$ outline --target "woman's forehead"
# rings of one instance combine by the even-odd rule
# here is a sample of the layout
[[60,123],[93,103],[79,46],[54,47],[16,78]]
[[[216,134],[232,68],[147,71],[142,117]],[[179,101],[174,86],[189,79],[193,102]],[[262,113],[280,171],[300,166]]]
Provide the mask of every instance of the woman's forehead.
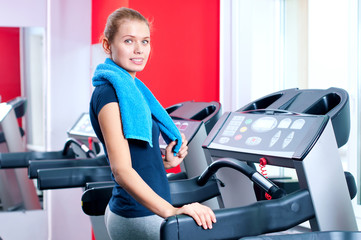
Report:
[[130,35],[140,37],[150,37],[150,30],[148,26],[144,21],[136,20],[122,20],[122,21],[119,25],[118,30],[118,34],[123,36]]

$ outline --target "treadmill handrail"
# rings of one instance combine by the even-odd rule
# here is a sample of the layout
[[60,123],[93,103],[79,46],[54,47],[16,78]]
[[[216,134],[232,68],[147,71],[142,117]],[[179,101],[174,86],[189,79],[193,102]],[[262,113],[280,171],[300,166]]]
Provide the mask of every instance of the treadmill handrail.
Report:
[[92,158],[96,157],[96,155],[93,151],[88,148],[88,146],[77,140],[72,138],[68,138],[66,142],[63,150],[63,154],[66,155],[66,154],[69,150],[72,143],[73,144],[77,146],[84,151],[84,152],[88,158]]
[[[170,190],[171,194],[172,206],[178,207],[194,202],[202,202],[208,200],[212,198],[220,195],[217,180],[213,178],[204,185],[200,187],[197,183],[197,177],[193,178],[184,180],[169,181]],[[104,183],[99,183],[100,187],[95,183],[94,187],[90,187],[82,194],[82,209],[87,215],[94,216],[104,215],[105,209],[108,203],[111,196],[112,190],[114,186],[114,182],[102,182]]]
[[109,166],[98,166],[96,167],[71,167],[67,168],[47,169],[42,169],[38,170],[38,176],[37,180],[39,190],[44,190],[64,188],[85,187],[87,182],[106,181],[111,181],[111,170]]
[[39,152],[35,151],[27,152],[20,152],[4,153],[0,153],[0,167],[1,169],[10,168],[27,168],[29,165],[29,161],[32,160],[39,160],[62,159],[71,159],[77,157],[72,149],[67,150],[69,151],[64,152],[63,150],[59,151]]
[[211,163],[206,169],[199,177],[197,183],[202,187],[210,178],[212,176],[221,168],[226,167],[234,169],[242,173],[247,176],[250,180],[256,184],[264,190],[270,195],[274,198],[279,198],[285,196],[286,192],[261,174],[253,168],[249,166],[245,163],[233,158],[221,158]]
[[105,155],[103,155],[93,158],[84,158],[80,159],[76,158],[70,159],[62,159],[40,160],[42,161],[34,160],[30,160],[29,162],[28,173],[28,177],[31,179],[37,178],[38,174],[38,170],[43,169],[55,169],[59,168],[76,167],[81,167],[102,166],[109,166],[109,163],[108,163]]
[[196,239],[200,240],[205,239],[239,239],[248,236],[252,236],[279,231],[286,230],[310,219],[314,218],[315,215],[310,195],[308,190],[300,190],[279,199],[264,201],[260,201],[250,205],[236,208],[220,209],[214,210],[217,220],[212,229],[205,230],[200,226],[198,226],[190,216],[184,215],[178,215],[170,217],[164,220],[161,226],[161,240],[181,240]]

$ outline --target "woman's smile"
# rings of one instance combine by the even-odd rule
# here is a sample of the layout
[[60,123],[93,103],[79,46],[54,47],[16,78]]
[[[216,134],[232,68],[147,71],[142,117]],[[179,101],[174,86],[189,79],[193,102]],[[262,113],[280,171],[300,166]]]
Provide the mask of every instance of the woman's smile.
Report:
[[144,58],[133,58],[129,59],[135,64],[138,65],[142,65],[144,60]]

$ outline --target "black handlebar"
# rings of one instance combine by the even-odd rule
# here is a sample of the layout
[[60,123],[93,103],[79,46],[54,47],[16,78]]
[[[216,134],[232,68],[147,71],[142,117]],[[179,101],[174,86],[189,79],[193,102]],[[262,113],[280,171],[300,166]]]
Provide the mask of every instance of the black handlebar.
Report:
[[274,198],[280,198],[286,195],[285,191],[266,178],[254,169],[243,162],[235,159],[229,158],[222,158],[215,161],[211,164],[208,167],[198,178],[197,183],[201,186],[207,183],[211,176],[217,172],[221,168],[226,167],[234,169],[242,173],[247,176],[250,180],[256,184]]
[[161,229],[161,240],[180,240],[197,239],[201,240],[212,239],[239,239],[248,236],[254,236],[266,233],[276,232],[286,230],[314,217],[314,211],[310,195],[307,190],[300,190],[279,199],[275,199],[270,201],[260,201],[247,206],[234,208],[220,209],[213,210],[217,219],[217,223],[213,225],[212,229],[205,230],[201,227],[197,225],[191,217],[186,215],[178,215],[167,218],[162,224]]
[[86,146],[86,145],[79,141],[75,139],[71,138],[68,138],[66,142],[63,151],[63,155],[67,155],[66,154],[69,150],[71,145],[73,144],[81,149],[82,149],[88,158],[92,158],[96,157],[96,154]]

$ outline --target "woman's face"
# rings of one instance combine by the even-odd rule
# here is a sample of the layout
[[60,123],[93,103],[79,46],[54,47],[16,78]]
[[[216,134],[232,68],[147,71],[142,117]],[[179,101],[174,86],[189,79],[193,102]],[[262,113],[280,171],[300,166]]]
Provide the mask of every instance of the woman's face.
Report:
[[143,70],[146,64],[151,50],[150,43],[150,32],[149,28],[146,23],[138,20],[123,20],[111,44],[103,42],[103,46],[105,50],[110,56],[113,61],[120,66],[126,70],[134,78],[137,72]]

